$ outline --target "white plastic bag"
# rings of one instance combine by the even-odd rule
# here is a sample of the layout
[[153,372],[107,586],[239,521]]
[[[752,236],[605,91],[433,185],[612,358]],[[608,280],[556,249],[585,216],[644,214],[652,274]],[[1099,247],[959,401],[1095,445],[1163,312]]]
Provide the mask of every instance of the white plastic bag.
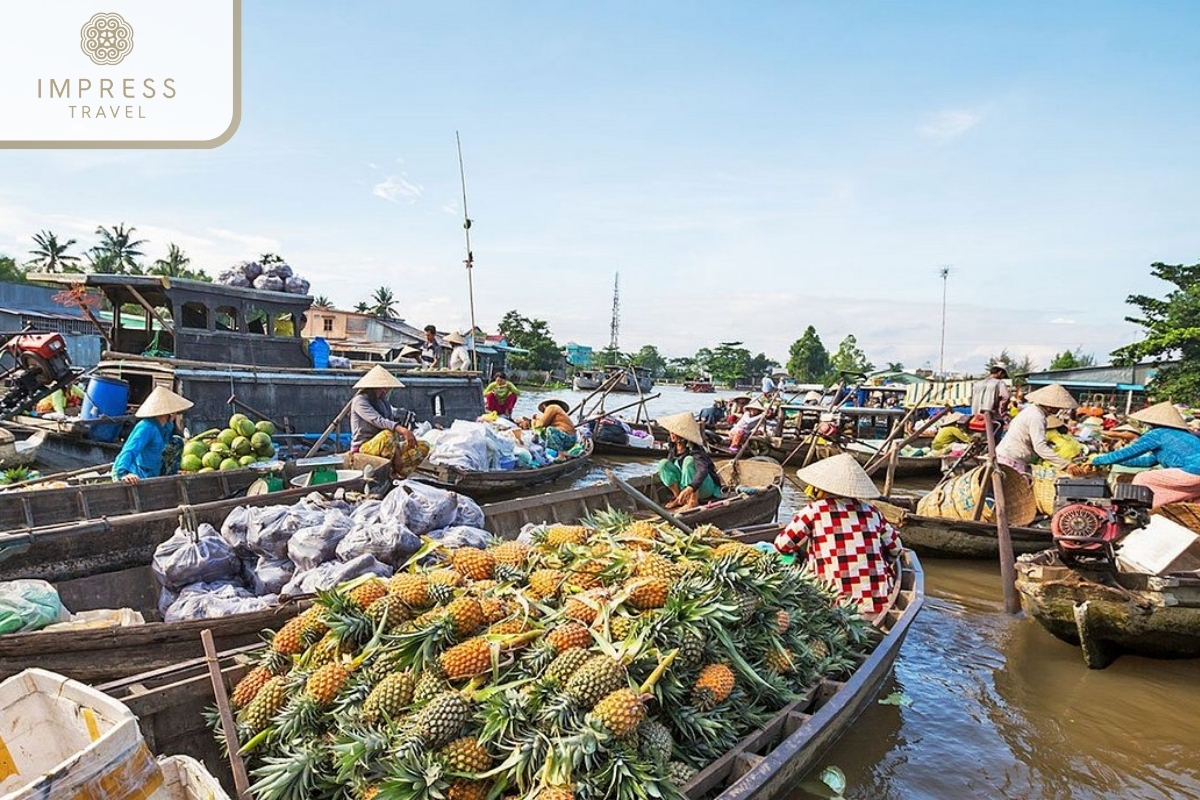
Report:
[[242,565],[238,556],[211,524],[201,523],[195,533],[183,528],[177,529],[174,535],[156,548],[151,565],[152,572],[160,585],[175,590],[194,583],[228,580],[235,580],[240,577]]
[[288,556],[299,570],[308,570],[336,558],[336,549],[339,543],[353,527],[350,517],[336,510],[329,510],[323,515],[319,524],[304,528],[296,532],[288,542]]
[[424,484],[417,481],[410,480],[401,482],[383,499],[380,509],[380,520],[401,524],[419,536],[433,530],[445,527],[452,522],[458,508],[457,494]]
[[486,517],[481,507],[471,498],[462,494],[457,494],[457,506],[450,525],[461,525],[482,528]]
[[421,548],[422,539],[402,524],[394,522],[376,522],[372,524],[357,525],[337,544],[336,553],[338,559],[347,562],[367,553],[386,565],[395,566],[401,564]]
[[487,530],[465,525],[455,525],[443,529],[431,531],[427,534],[430,538],[440,542],[447,547],[451,548],[466,547],[485,549],[492,536]]
[[292,578],[296,569],[295,563],[287,559],[273,559],[260,556],[253,570],[253,586],[254,594],[260,596],[274,594],[278,594],[282,589]]
[[370,555],[364,554],[347,562],[333,561],[327,562],[313,569],[297,572],[292,579],[283,589],[281,595],[287,597],[295,597],[312,594],[319,590],[327,590],[359,576],[369,574],[385,578],[391,577],[393,570]]

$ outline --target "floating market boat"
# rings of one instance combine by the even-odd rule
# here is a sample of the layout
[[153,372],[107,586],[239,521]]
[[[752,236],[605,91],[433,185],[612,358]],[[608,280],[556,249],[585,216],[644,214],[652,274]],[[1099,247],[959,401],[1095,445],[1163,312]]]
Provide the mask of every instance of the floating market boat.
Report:
[[715,393],[715,388],[711,380],[698,379],[694,380],[685,381],[683,385],[683,390],[695,393]]
[[[941,476],[944,461],[941,456],[925,455],[905,455],[901,453],[897,458],[894,476],[898,478],[929,476]],[[850,453],[864,468],[878,459],[882,441],[861,440],[856,442],[850,442],[844,446],[845,451]],[[879,468],[878,474],[882,475],[887,463],[885,459],[883,466]]]
[[649,369],[614,366],[610,366],[600,370],[582,370],[576,373],[572,381],[572,388],[576,391],[592,391],[605,386],[608,392],[625,393],[649,393],[655,384]]
[[649,446],[639,446],[631,444],[611,442],[593,437],[594,455],[615,456],[626,458],[665,458],[667,450],[663,439],[657,438],[654,433],[655,430],[663,430],[656,425],[643,423],[626,423],[629,428],[647,434],[642,440],[649,442]]
[[1081,563],[1071,566],[1064,565],[1056,549],[1018,558],[1016,584],[1024,611],[1058,639],[1081,647],[1088,668],[1103,669],[1122,653],[1158,657],[1200,657],[1200,576],[1193,572],[1159,577],[1115,571],[1106,565]]
[[[889,520],[899,528],[903,544],[926,557],[986,560],[997,560],[1000,555],[995,522],[950,519],[924,516],[912,513],[914,502],[905,497],[880,504]],[[1052,534],[1049,529],[1012,526],[1010,532],[1015,555],[1034,553],[1053,546]]]
[[412,476],[416,479],[466,495],[478,501],[514,495],[535,486],[571,478],[588,468],[593,450],[592,439],[584,439],[584,450],[579,455],[563,459],[541,467],[488,471],[467,470],[456,466],[433,463],[427,459]]
[[[917,556],[906,551],[900,562],[900,575],[886,609],[871,621],[879,635],[873,649],[858,658],[853,671],[840,680],[822,679],[700,772],[682,789],[691,800],[771,800],[791,793],[799,779],[816,765],[821,756],[875,700],[924,601],[923,573]],[[136,715],[149,747],[157,753],[184,753],[204,760],[209,769],[230,784],[229,769],[208,726],[205,711],[214,703],[206,659],[197,658],[164,669],[139,674],[102,685],[98,688],[127,705]],[[256,657],[256,646],[221,653],[218,664],[227,686],[232,686],[246,674]],[[769,541],[779,528],[772,526],[734,536],[746,542]]]

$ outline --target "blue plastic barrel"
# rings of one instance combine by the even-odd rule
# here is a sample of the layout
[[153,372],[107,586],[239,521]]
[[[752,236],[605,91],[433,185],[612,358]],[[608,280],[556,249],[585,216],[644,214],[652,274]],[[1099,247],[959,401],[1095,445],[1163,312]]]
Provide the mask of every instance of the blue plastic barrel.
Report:
[[[82,419],[96,419],[104,416],[115,417],[125,415],[129,399],[129,384],[124,380],[95,376],[88,381],[82,406]],[[104,423],[90,426],[91,439],[102,442],[112,442],[116,440],[122,427],[122,423]]]
[[309,345],[309,352],[313,363],[313,367],[317,369],[325,369],[329,368],[330,346],[326,340],[320,337],[316,337]]

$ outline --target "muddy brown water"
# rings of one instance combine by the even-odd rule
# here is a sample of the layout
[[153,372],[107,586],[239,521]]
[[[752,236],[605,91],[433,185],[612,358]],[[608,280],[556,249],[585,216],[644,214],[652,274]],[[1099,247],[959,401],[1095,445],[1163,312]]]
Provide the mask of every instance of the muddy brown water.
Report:
[[[911,706],[872,705],[824,756],[816,770],[834,765],[846,773],[846,800],[959,800],[963,798],[1016,798],[1166,800],[1200,797],[1200,659],[1170,661],[1123,656],[1105,671],[1087,670],[1077,649],[1054,638],[1031,619],[1003,614],[998,569],[990,563],[924,559],[927,600],[906,641],[881,696],[901,691]],[[655,388],[664,395],[648,404],[654,416],[704,407],[713,396],[688,393],[674,387]],[[644,474],[653,463],[599,460],[581,483],[602,479],[605,465],[624,475]],[[532,413],[540,400],[553,395],[575,403],[584,395],[568,392],[526,393],[518,404],[518,413]],[[780,517],[786,519],[801,499],[789,486]],[[797,787],[790,800],[808,800],[817,796]],[[610,409],[629,396],[611,396]]]

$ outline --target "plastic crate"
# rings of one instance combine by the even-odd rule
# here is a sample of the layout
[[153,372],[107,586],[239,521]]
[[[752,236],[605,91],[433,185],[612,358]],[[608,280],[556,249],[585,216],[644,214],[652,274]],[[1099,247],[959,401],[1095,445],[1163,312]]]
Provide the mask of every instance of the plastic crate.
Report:
[[217,779],[196,759],[186,756],[177,755],[161,758],[158,762],[163,774],[163,784],[148,800],[231,800]]
[[135,716],[121,703],[88,686],[45,670],[29,669],[0,683],[0,800],[142,800],[162,786],[162,772],[143,741]]
[[1057,497],[1061,500],[1069,500],[1103,498],[1107,496],[1107,479],[1103,477],[1095,478],[1059,478],[1056,482]]

